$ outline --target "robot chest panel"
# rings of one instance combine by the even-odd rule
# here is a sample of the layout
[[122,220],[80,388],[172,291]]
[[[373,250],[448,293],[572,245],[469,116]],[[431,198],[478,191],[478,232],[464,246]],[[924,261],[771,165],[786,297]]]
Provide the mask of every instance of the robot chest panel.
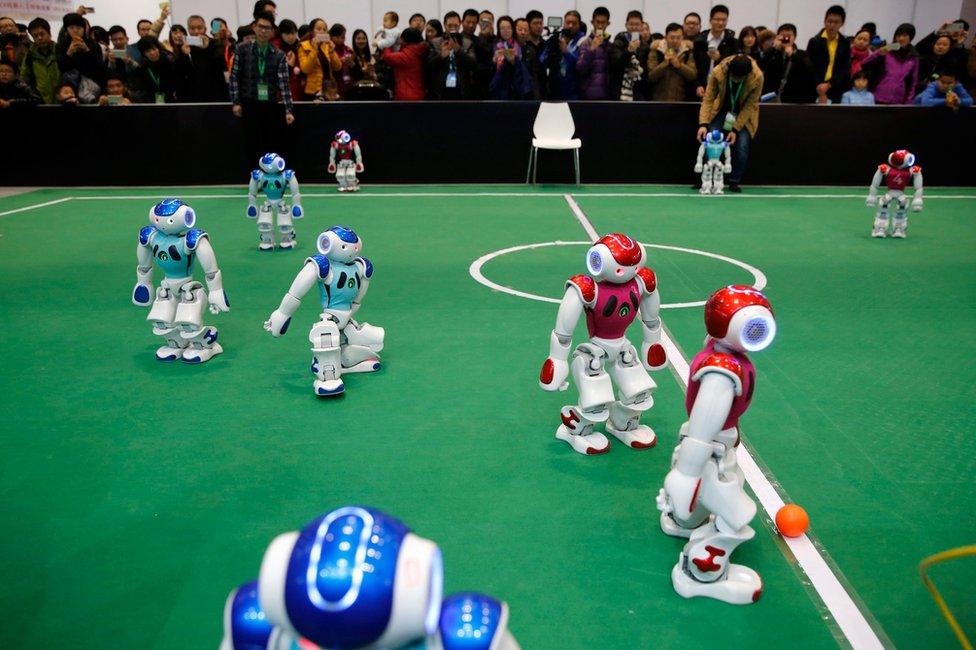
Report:
[[607,282],[601,282],[597,284],[597,300],[595,306],[586,310],[588,329],[590,336],[612,339],[622,337],[637,315],[640,298],[636,281],[632,280],[623,284],[615,284]]
[[353,149],[350,147],[338,147],[336,153],[337,159],[342,160],[350,160],[353,156]]
[[723,153],[724,149],[724,145],[714,145],[710,144],[706,146],[706,153],[708,160],[719,160]]
[[278,175],[274,175],[270,176],[266,176],[261,180],[260,189],[267,195],[269,199],[280,199],[284,192],[286,186],[283,177]]
[[888,172],[886,179],[886,182],[888,189],[897,190],[904,190],[910,181],[911,175],[910,170],[904,169],[893,169]]
[[153,240],[151,250],[156,263],[163,271],[167,277],[182,277],[188,274],[193,264],[193,253],[185,248],[185,239],[181,237],[157,235]]
[[327,285],[323,283],[323,307],[328,307],[340,309],[349,309],[358,294],[360,287],[360,278],[355,265],[332,265],[333,281]]

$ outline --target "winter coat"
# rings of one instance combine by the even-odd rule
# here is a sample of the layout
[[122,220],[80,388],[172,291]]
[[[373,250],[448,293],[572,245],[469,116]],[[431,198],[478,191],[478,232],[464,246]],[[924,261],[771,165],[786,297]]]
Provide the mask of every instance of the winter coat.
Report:
[[0,99],[6,100],[11,102],[11,107],[29,106],[39,104],[42,100],[35,90],[19,79],[15,79],[7,83],[0,83]]
[[502,59],[496,63],[494,75],[489,85],[489,98],[495,100],[519,100],[532,98],[533,90],[533,84],[524,60],[521,46],[513,40],[507,42],[499,40],[495,46],[495,52],[511,49],[514,53],[513,61]]
[[591,49],[592,37],[586,37],[579,42],[576,70],[578,74],[580,98],[590,100],[605,100],[610,98],[610,55],[611,43],[606,37],[596,50]]
[[424,62],[427,56],[429,46],[425,42],[404,44],[398,52],[387,49],[382,50],[382,59],[395,70],[395,82],[394,99],[402,101],[416,101],[423,100],[426,95],[424,83]]
[[[622,85],[625,74],[630,68],[634,59],[643,69],[640,79],[636,82],[634,90],[634,100],[643,100],[646,96],[647,90],[646,86],[647,62],[651,44],[642,40],[638,41],[639,45],[634,53],[629,51],[630,37],[629,32],[620,32],[614,38],[610,52],[610,99],[619,99],[621,95]],[[689,41],[688,48],[692,47]]]
[[37,91],[44,103],[51,104],[55,103],[55,93],[60,81],[61,74],[58,67],[54,44],[46,54],[40,51],[36,44],[31,46],[26,55],[20,69],[20,76],[22,80]]
[[[459,48],[454,53],[454,57],[441,57],[443,37],[437,37],[431,40],[426,63],[429,85],[428,91],[430,99],[460,99],[465,100],[474,98],[474,76],[477,64],[477,57],[474,45],[474,41],[465,35],[460,35],[461,43]],[[446,88],[447,77],[451,69],[452,61],[457,78],[457,88]]]
[[910,45],[907,49],[890,52],[882,52],[878,50],[872,53],[864,60],[862,67],[867,68],[877,66],[883,66],[883,70],[875,86],[872,90],[877,104],[911,104],[915,95],[915,89],[918,84],[918,67],[919,59],[914,49]]
[[156,103],[156,93],[163,93],[165,103],[171,103],[176,101],[176,92],[178,83],[176,66],[162,53],[160,59],[154,63],[144,56],[142,64],[130,76],[131,86],[129,90],[133,100],[138,103]]
[[105,69],[101,48],[94,40],[87,38],[83,39],[88,49],[87,51],[77,51],[69,56],[67,52],[71,42],[71,38],[64,38],[56,44],[57,64],[63,75],[69,71],[76,70],[79,74],[92,80],[100,86],[104,85]]
[[[842,34],[838,34],[834,63],[832,69],[831,79],[829,80],[830,88],[827,94],[833,103],[838,103],[844,92],[850,88],[851,64],[851,48],[850,41]],[[815,86],[825,82],[826,73],[829,63],[829,52],[828,41],[823,31],[809,40],[806,50],[812,64]]]
[[[931,82],[922,93],[915,98],[914,103],[918,105],[931,106],[946,106],[946,93],[941,92],[938,88],[936,82]],[[957,82],[952,90],[960,99],[959,107],[969,107],[973,105],[973,99],[961,84]]]
[[676,68],[666,61],[667,45],[666,40],[658,40],[651,44],[646,64],[650,90],[648,99],[655,101],[678,102],[686,100],[690,93],[689,88],[697,80],[697,71],[692,51],[686,47],[688,41],[683,41],[680,49],[675,53],[681,65]]
[[[738,105],[733,107],[737,116],[731,131],[738,132],[745,127],[754,138],[758,128],[759,106],[759,99],[762,93],[763,81],[763,74],[756,62],[752,60],[752,71],[744,80],[738,99]],[[733,59],[731,57],[717,63],[709,79],[705,95],[702,100],[699,116],[699,125],[708,127],[718,114],[724,104],[729,85],[728,80],[728,66]]]
[[[306,76],[305,95],[314,95],[323,91],[323,87],[331,83],[334,87],[335,83],[334,72],[341,70],[342,64],[341,60],[335,52],[331,42],[314,43],[309,39],[300,42],[298,50],[298,59],[299,67]],[[323,67],[322,60],[326,60],[329,66]]]
[[[770,48],[762,55],[759,64],[764,76],[764,93],[774,92],[779,93],[782,86],[782,91],[779,97],[780,103],[815,103],[817,95],[812,64],[808,55],[804,50],[795,50],[791,56],[787,57],[784,51]],[[786,83],[782,83],[786,74]]]
[[583,32],[577,33],[571,40],[565,54],[561,51],[559,41],[560,34],[558,31],[549,38],[539,56],[548,72],[548,100],[575,100],[580,98],[578,76],[576,65],[580,52],[579,44],[583,37]]
[[[694,58],[698,77],[697,82],[699,86],[706,87],[712,61],[708,54],[708,42],[711,30],[700,33],[694,40]],[[734,31],[726,29],[718,46],[720,57],[719,62],[714,63],[716,68],[722,60],[739,52],[739,44]]]

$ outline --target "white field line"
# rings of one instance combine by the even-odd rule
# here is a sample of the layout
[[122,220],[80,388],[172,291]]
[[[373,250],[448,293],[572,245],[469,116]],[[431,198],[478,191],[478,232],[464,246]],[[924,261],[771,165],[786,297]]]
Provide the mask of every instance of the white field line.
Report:
[[[510,192],[406,192],[368,193],[351,194],[329,193],[302,193],[304,198],[328,198],[348,200],[352,196],[360,198],[460,197],[526,197],[561,198],[568,195],[556,193]],[[638,198],[696,198],[707,200],[719,198],[712,196],[702,196],[698,193],[656,192],[643,193],[627,192],[616,193],[610,192],[589,193],[569,195],[582,198],[596,197],[601,198],[615,197]],[[783,194],[777,195],[755,194],[726,194],[722,196],[737,199],[850,199],[866,198],[866,194]],[[94,195],[69,197],[76,200],[157,200],[171,195],[172,193],[163,193],[148,195]],[[186,200],[207,199],[245,199],[246,193],[240,194],[185,194],[178,197]],[[924,195],[925,200],[976,200],[976,196],[956,195]]]
[[[807,535],[796,538],[783,538],[847,639],[855,650],[882,649],[884,646],[867,620]],[[770,518],[775,521],[775,514],[785,503],[760,468],[745,445],[740,445],[737,456],[747,481]],[[689,365],[666,328],[662,328],[662,343],[666,350],[668,358],[682,387],[686,392]],[[568,193],[564,198],[589,237],[595,242],[599,237],[592,224]]]
[[66,197],[42,203],[29,205],[23,207],[2,212],[0,212],[0,217],[49,206],[72,200],[72,197]]

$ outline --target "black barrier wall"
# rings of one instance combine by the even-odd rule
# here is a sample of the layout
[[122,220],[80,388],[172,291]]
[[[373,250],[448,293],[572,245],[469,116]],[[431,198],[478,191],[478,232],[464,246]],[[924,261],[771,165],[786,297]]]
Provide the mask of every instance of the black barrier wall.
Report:
[[[228,104],[65,108],[52,106],[0,111],[0,132],[4,133],[3,185],[150,185],[247,184],[247,173],[258,162],[244,160],[239,119],[233,117]],[[333,182],[326,170],[329,143],[336,130],[348,130],[362,145],[366,170],[361,176],[362,183],[524,183],[536,105],[532,101],[296,104],[296,120],[278,150],[303,182]],[[928,185],[974,185],[976,176],[964,157],[976,146],[976,109],[951,110],[939,108],[763,105],[743,184],[824,185],[869,185],[876,166],[894,149],[907,148],[915,153]],[[583,183],[691,183],[696,152],[698,104],[574,102],[571,106],[582,147],[581,162]],[[539,182],[572,182],[571,152],[541,152],[539,157]]]

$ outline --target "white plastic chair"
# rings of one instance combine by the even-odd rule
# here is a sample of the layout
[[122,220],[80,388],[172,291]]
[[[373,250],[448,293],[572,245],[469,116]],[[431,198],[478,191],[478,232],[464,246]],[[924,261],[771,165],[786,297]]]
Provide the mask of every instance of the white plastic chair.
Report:
[[568,103],[546,103],[540,104],[533,128],[534,136],[530,152],[529,165],[527,170],[526,183],[532,183],[536,182],[537,162],[539,149],[557,150],[567,150],[572,149],[574,154],[574,165],[576,185],[580,184],[579,150],[581,146],[581,140],[573,137],[575,133],[575,125]]

